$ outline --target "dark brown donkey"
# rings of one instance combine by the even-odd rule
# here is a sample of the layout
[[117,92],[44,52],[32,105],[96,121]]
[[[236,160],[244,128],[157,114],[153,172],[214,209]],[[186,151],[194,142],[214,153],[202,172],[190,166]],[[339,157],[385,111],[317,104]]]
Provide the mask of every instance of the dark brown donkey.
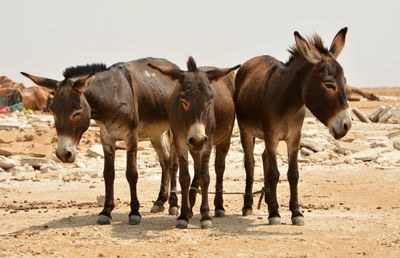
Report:
[[[217,178],[216,185],[216,193],[214,201],[215,207],[215,216],[223,216],[224,212],[222,192],[223,192],[223,175],[225,168],[225,158],[229,150],[232,131],[235,117],[233,97],[234,93],[234,75],[226,76],[232,71],[237,69],[239,65],[232,68],[220,69],[212,67],[205,67],[198,69],[194,60],[191,56],[187,62],[188,72],[172,68],[160,66],[152,62],[148,65],[180,82],[171,95],[170,102],[169,118],[179,162],[179,179],[182,191],[182,200],[181,213],[175,225],[179,228],[187,228],[189,218],[193,215],[192,209],[194,205],[198,186],[201,186],[202,200],[200,209],[201,215],[201,228],[208,228],[213,226],[209,215],[208,190],[210,180],[209,171],[209,158],[213,145],[216,145],[216,152],[215,169]],[[194,176],[189,195],[190,177],[188,167],[188,150],[194,161]]]
[[[176,178],[177,164],[169,161],[169,137],[164,133],[169,129],[168,112],[168,101],[176,83],[146,65],[150,62],[173,69],[179,68],[165,59],[147,58],[129,62],[116,64],[107,69],[105,65],[93,65],[73,67],[65,70],[64,74],[65,80],[59,81],[22,73],[38,85],[55,90],[54,98],[50,108],[54,115],[56,129],[58,137],[58,143],[56,154],[63,162],[74,162],[76,153],[76,147],[80,140],[83,133],[88,129],[91,118],[97,121],[100,128],[100,134],[104,152],[105,201],[103,210],[99,215],[97,222],[102,225],[110,222],[111,213],[114,208],[114,185],[115,172],[114,168],[115,146],[117,140],[125,140],[127,147],[127,160],[126,177],[129,183],[131,198],[131,211],[129,215],[129,224],[136,224],[140,222],[139,204],[136,187],[138,178],[137,163],[137,147],[138,139],[150,138],[159,158],[162,169],[162,179],[159,197],[152,210],[160,211],[168,197],[168,183],[171,182],[171,189],[176,190]],[[176,214],[178,210],[176,193],[170,193],[170,212]]]
[[247,61],[238,71],[236,77],[235,107],[240,130],[242,146],[244,151],[246,176],[246,183],[243,212],[244,216],[251,214],[253,201],[252,191],[254,176],[254,159],[253,154],[255,137],[264,139],[265,149],[262,155],[264,175],[265,197],[269,212],[269,224],[280,224],[280,218],[276,191],[279,175],[276,159],[276,150],[279,141],[285,141],[287,145],[289,166],[287,174],[290,187],[290,209],[292,213],[292,224],[297,225],[304,225],[304,218],[299,209],[297,186],[299,177],[297,159],[302,126],[305,115],[305,106],[309,109],[318,120],[328,127],[331,134],[335,139],[339,139],[346,135],[351,126],[351,120],[348,110],[348,105],[345,92],[345,80],[342,67],[336,60],[344,46],[347,28],[342,28],[334,38],[329,50],[324,47],[320,37],[316,34],[308,41],[302,38],[298,32],[294,33],[296,45],[289,50],[291,57],[287,63],[282,63],[270,56],[260,56]]

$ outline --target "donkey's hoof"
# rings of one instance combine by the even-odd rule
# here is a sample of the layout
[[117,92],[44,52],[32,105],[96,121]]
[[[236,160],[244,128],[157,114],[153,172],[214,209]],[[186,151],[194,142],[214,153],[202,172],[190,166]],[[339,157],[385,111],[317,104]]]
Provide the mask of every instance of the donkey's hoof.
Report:
[[164,211],[165,210],[164,206],[160,205],[154,204],[152,207],[150,212],[153,213],[159,213]]
[[176,223],[176,228],[182,229],[186,229],[188,226],[188,221],[182,219],[178,219]]
[[138,215],[130,215],[129,218],[129,224],[132,225],[136,225],[140,223],[141,219],[142,218]]
[[243,208],[242,211],[242,216],[247,216],[252,215],[252,209],[247,208]]
[[200,222],[202,230],[203,229],[207,229],[212,228],[212,220],[204,220]]
[[270,217],[272,218],[268,218],[269,224],[270,225],[280,225],[281,223],[281,218],[279,217]]
[[217,210],[215,210],[215,217],[224,217],[225,215],[225,211],[221,209]]
[[101,225],[105,225],[110,224],[111,218],[111,217],[104,215],[100,214],[102,215],[98,215],[97,222],[97,224]]
[[178,207],[170,207],[169,210],[169,215],[173,216],[177,216],[178,214]]
[[292,222],[293,225],[302,226],[304,226],[305,222],[304,217],[302,216],[296,216],[291,218]]

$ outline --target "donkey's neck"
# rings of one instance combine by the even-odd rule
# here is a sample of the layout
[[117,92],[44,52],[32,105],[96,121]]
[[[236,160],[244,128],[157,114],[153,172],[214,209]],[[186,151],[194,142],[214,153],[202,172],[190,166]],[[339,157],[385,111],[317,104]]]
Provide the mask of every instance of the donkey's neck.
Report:
[[309,72],[312,68],[312,64],[311,64],[302,58],[297,58],[289,64],[281,75],[283,83],[279,86],[283,92],[281,96],[284,103],[281,103],[286,106],[287,111],[290,112],[296,113],[305,105],[303,97],[303,86],[307,76]]
[[103,117],[102,114],[104,113],[102,110],[103,107],[101,98],[99,97],[102,96],[98,94],[97,90],[94,85],[91,85],[84,93],[84,95],[90,107],[91,111],[91,119],[98,120],[96,121],[101,121]]

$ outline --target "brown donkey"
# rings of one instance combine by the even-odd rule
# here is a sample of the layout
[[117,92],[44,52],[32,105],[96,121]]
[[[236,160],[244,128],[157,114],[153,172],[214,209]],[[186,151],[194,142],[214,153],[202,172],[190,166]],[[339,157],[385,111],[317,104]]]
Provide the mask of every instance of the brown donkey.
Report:
[[289,50],[291,57],[287,63],[282,63],[270,56],[259,56],[248,61],[237,71],[236,82],[235,104],[245,161],[246,183],[243,212],[244,216],[251,214],[253,201],[252,191],[254,176],[254,158],[253,154],[255,138],[264,139],[265,149],[262,155],[264,175],[265,197],[269,213],[269,224],[280,224],[280,218],[276,191],[279,175],[276,159],[276,151],[278,142],[282,140],[286,142],[288,151],[288,162],[289,166],[287,174],[290,187],[290,209],[292,213],[292,224],[297,225],[304,225],[304,218],[299,209],[297,186],[299,177],[297,159],[302,126],[305,115],[305,106],[309,109],[317,119],[327,126],[335,139],[339,139],[346,135],[351,126],[351,120],[348,110],[348,105],[345,92],[345,79],[342,67],[336,60],[344,46],[347,28],[343,28],[337,34],[332,42],[329,50],[324,47],[320,37],[316,34],[308,41],[302,38],[298,32],[294,33],[296,45]]
[[[235,116],[233,97],[234,93],[234,75],[227,76],[232,70],[238,69],[239,65],[232,68],[221,69],[210,67],[197,68],[194,58],[190,57],[187,63],[188,71],[186,72],[177,69],[159,66],[151,62],[149,66],[180,82],[172,94],[170,100],[169,118],[179,162],[179,179],[182,191],[182,200],[181,213],[175,225],[179,228],[187,228],[189,218],[193,215],[192,209],[195,203],[198,185],[201,187],[202,201],[200,209],[201,215],[201,228],[208,228],[213,226],[209,215],[208,190],[210,180],[209,171],[209,159],[212,147],[216,145],[216,152],[215,169],[217,178],[216,185],[216,193],[214,201],[215,207],[215,216],[224,216],[223,197],[223,175],[225,168],[225,158],[229,150],[231,137]],[[189,192],[190,177],[188,167],[188,150],[194,161],[194,178]]]
[[[116,64],[107,69],[104,64],[73,67],[65,70],[64,75],[65,79],[61,81],[54,80],[22,73],[37,84],[55,91],[54,98],[50,108],[54,116],[58,139],[56,154],[63,162],[74,162],[76,154],[76,147],[84,132],[88,129],[91,119],[95,119],[100,128],[100,134],[104,152],[105,201],[103,210],[99,215],[97,222],[102,225],[110,223],[111,213],[114,208],[114,184],[115,172],[114,168],[115,146],[117,140],[125,140],[127,147],[127,160],[126,177],[129,183],[131,198],[131,211],[129,215],[129,224],[136,224],[140,223],[139,203],[136,190],[138,177],[137,164],[137,145],[138,139],[149,138],[158,155],[162,169],[162,179],[159,197],[151,211],[159,211],[163,209],[163,204],[168,198],[168,183],[171,182],[171,190],[176,188],[176,176],[177,166],[175,162],[170,163],[169,137],[164,133],[169,129],[168,112],[168,101],[176,83],[146,65],[150,62],[173,69],[179,68],[165,59],[146,58],[129,62]],[[177,214],[177,197],[175,192],[170,194],[170,213]]]

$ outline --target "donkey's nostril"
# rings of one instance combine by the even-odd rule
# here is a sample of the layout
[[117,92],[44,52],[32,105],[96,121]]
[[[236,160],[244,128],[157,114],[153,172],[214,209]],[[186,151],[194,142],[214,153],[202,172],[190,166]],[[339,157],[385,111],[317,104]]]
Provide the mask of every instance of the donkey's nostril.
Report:
[[346,132],[348,130],[348,126],[347,123],[344,123],[343,127]]
[[70,159],[72,156],[72,152],[70,151],[66,151],[65,153],[65,157],[68,159]]
[[193,137],[189,138],[188,142],[190,145],[194,145],[195,143],[195,141]]
[[203,144],[207,142],[208,139],[206,135],[203,139]]

